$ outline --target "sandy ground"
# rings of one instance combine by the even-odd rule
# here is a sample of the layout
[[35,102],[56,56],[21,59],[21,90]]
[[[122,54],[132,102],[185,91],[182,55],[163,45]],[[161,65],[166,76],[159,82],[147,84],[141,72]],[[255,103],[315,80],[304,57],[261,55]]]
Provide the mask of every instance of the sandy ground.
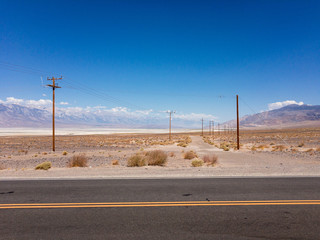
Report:
[[[40,148],[30,147],[29,151],[17,150],[15,155],[11,144],[9,149],[3,146],[10,143],[9,137],[3,142],[1,151],[0,164],[3,170],[0,170],[0,179],[24,179],[89,178],[185,178],[208,177],[277,176],[320,176],[320,155],[317,151],[311,154],[301,153],[291,153],[279,151],[248,151],[248,147],[242,147],[242,150],[236,151],[232,149],[226,151],[204,142],[202,137],[195,135],[191,136],[192,142],[186,147],[181,147],[177,146],[177,141],[186,136],[174,136],[175,143],[167,145],[158,145],[159,141],[165,141],[166,136],[152,136],[153,141],[158,140],[153,145],[142,139],[137,136],[125,137],[118,137],[116,141],[109,142],[101,136],[99,148],[93,146],[93,141],[89,142],[90,138],[81,138],[80,141],[87,143],[80,148],[74,148],[71,142],[69,147],[65,145],[65,148],[68,152],[67,156],[62,154],[61,145],[59,151],[53,152],[43,152],[44,149]],[[163,167],[155,166],[133,167],[127,167],[127,158],[138,152],[149,151],[159,149],[164,151],[169,154],[167,165]],[[213,166],[191,167],[192,160],[187,160],[183,158],[184,153],[191,150],[195,151],[199,157],[214,154],[218,156],[218,164]],[[71,156],[80,153],[85,153],[89,160],[87,168],[68,168],[66,167]],[[53,166],[50,170],[46,171],[42,170],[34,170],[35,165],[45,161],[51,161]],[[43,145],[47,148],[46,144],[50,144],[49,137],[47,140],[43,139]],[[110,163],[114,160],[118,160],[119,164],[114,166]],[[29,137],[27,142],[32,142]],[[140,141],[140,145],[136,143]]]

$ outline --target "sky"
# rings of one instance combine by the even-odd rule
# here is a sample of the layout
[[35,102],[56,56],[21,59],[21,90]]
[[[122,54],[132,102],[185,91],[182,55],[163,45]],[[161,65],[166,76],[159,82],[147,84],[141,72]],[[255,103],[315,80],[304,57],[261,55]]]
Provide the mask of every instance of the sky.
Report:
[[213,119],[220,122],[236,118],[236,93],[240,96],[240,115],[252,114],[286,105],[291,103],[320,105],[320,1],[269,0],[263,1],[123,1],[27,1],[1,0],[0,6],[0,99],[3,103],[19,99],[24,102],[39,101],[48,103],[52,95],[52,89],[42,86],[49,83],[47,77],[63,77],[59,84],[62,88],[56,90],[57,107],[70,108],[103,107],[109,109],[124,109],[135,112],[151,110],[155,113],[162,113],[167,110],[175,110],[177,115],[184,116],[203,117],[207,120]]

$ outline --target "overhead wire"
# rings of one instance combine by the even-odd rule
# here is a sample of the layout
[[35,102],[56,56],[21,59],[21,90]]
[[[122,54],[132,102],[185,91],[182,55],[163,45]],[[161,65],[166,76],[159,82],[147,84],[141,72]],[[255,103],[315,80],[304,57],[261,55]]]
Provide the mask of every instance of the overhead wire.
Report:
[[[250,107],[242,97],[239,97],[239,98],[252,112],[262,120],[264,120],[264,119],[261,114],[258,114],[254,109]],[[288,146],[289,147],[291,146],[279,135],[275,135],[279,138],[284,142],[284,144]],[[274,130],[273,128],[266,126],[269,130]]]
[[[137,109],[141,110],[149,110],[149,108],[134,104],[126,101],[109,95],[104,92],[99,91],[88,86],[84,84],[77,82],[74,81],[65,76],[64,77],[64,81],[68,86],[69,84],[68,88],[80,91],[81,92],[101,99],[105,101],[110,103],[111,102],[117,104],[123,105],[124,107]],[[29,67],[21,65],[9,63],[8,62],[0,61],[0,68],[1,68],[12,71],[30,74],[37,75],[42,74],[47,74],[58,75],[56,74],[51,72],[39,70],[39,69]],[[65,80],[68,79],[70,80]]]

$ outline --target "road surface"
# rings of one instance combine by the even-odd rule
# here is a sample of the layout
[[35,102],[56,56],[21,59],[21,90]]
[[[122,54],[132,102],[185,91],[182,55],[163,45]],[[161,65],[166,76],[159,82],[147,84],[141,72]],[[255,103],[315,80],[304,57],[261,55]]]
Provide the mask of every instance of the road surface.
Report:
[[0,239],[241,239],[319,239],[320,233],[320,178],[213,178],[203,179],[95,180],[13,181],[0,181]]

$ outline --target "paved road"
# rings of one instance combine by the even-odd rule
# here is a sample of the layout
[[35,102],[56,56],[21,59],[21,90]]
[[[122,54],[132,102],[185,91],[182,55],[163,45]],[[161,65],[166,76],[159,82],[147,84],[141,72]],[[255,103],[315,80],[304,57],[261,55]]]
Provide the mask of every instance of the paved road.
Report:
[[[320,200],[320,178],[220,178],[215,179],[176,179],[154,180],[85,180],[63,181],[0,181],[0,239],[319,239],[320,233],[320,208],[319,201],[312,203],[304,202],[300,200]],[[104,205],[92,207],[83,206],[91,203]],[[248,201],[268,201],[261,205]],[[214,205],[221,201],[231,201],[224,205]],[[37,208],[19,208],[22,206],[34,206]],[[144,202],[142,206],[135,206],[138,202]],[[53,203],[63,208],[53,208]],[[288,202],[282,200],[299,200],[299,201]],[[200,206],[192,205],[197,201]],[[67,206],[59,203],[71,203]],[[204,205],[205,201],[212,205]],[[242,201],[239,206],[236,201]],[[118,205],[129,204],[124,207]],[[82,203],[77,206],[73,203]],[[164,203],[168,206],[160,206]],[[107,204],[113,204],[112,208]],[[154,204],[159,206],[150,206]]]

